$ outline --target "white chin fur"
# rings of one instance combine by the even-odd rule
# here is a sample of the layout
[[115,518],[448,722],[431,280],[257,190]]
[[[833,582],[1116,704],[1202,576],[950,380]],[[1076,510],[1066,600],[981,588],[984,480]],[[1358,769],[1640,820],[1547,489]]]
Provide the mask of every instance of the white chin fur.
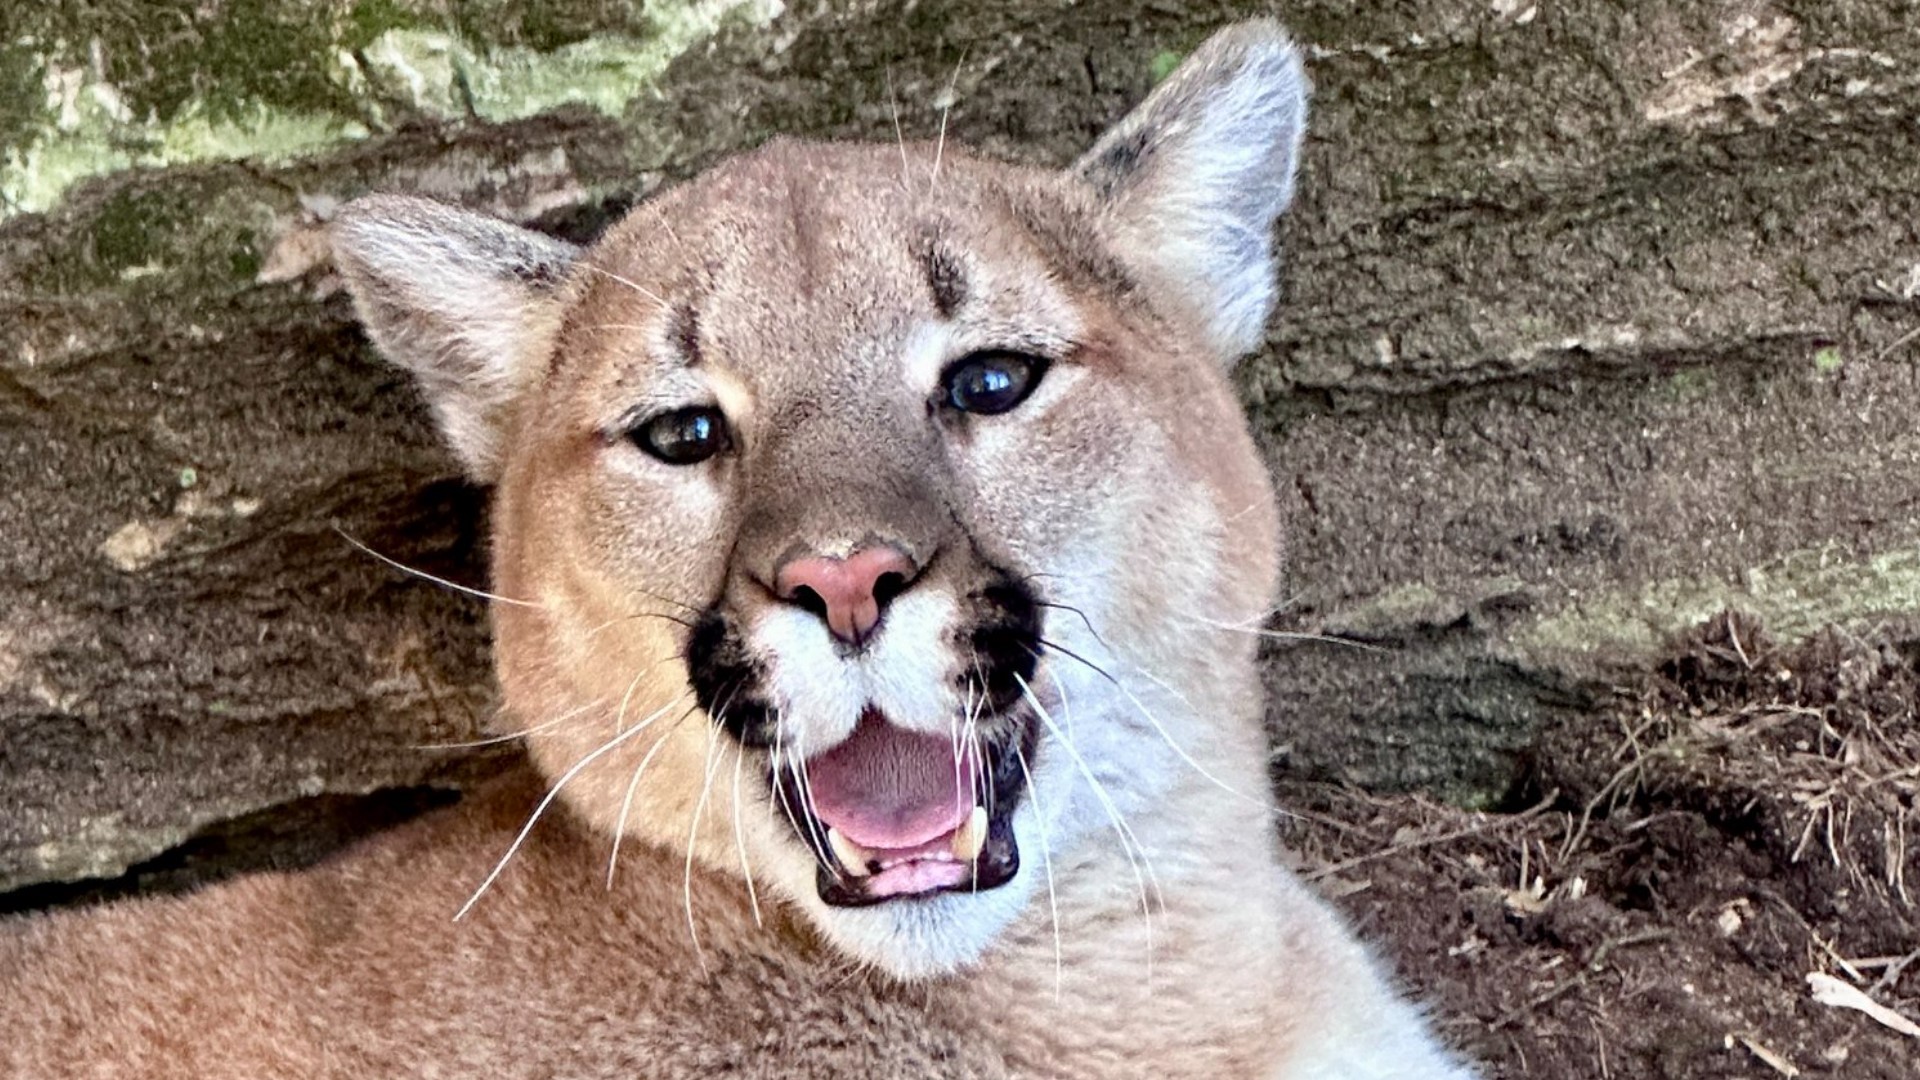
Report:
[[979,961],[1029,902],[1042,869],[1033,832],[1036,825],[1030,802],[1015,810],[1013,825],[1022,860],[1020,871],[1001,887],[977,893],[964,890],[893,901],[865,908],[833,908],[818,898],[810,859],[804,863],[805,880],[791,890],[818,929],[841,953],[905,982],[950,975]]

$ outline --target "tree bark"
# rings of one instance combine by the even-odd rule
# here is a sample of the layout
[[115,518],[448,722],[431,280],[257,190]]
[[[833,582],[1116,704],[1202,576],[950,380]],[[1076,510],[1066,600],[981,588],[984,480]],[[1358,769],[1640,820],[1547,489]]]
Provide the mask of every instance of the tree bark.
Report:
[[[395,570],[355,545],[468,585],[482,585],[484,493],[462,484],[404,379],[372,356],[313,248],[314,222],[335,202],[374,189],[435,193],[581,239],[654,190],[775,133],[884,139],[946,136],[1015,160],[1064,163],[1210,30],[1263,4],[980,1],[732,11],[711,36],[668,18],[684,6],[704,18],[730,5],[475,5],[450,16],[413,1],[326,7],[334,21],[252,56],[236,27],[321,9],[295,0],[264,1],[176,26],[147,4],[82,27],[63,9],[1,35],[0,138],[15,157],[86,143],[86,109],[63,130],[56,99],[76,86],[112,88],[117,128],[178,133],[208,116],[255,135],[295,114],[314,127],[296,152],[122,153],[69,187],[14,170],[0,248],[0,890],[113,875],[188,843],[217,864],[254,849],[295,861],[490,771],[499,749],[421,749],[482,737],[493,704],[481,603]],[[1320,0],[1281,13],[1309,48],[1317,91],[1300,203],[1286,223],[1283,315],[1240,381],[1291,516],[1290,576],[1276,628],[1350,640],[1274,640],[1269,681],[1279,769],[1499,806],[1523,781],[1533,733],[1658,668],[1672,635],[1728,607],[1750,611],[1788,642],[1833,624],[1920,643],[1920,4],[1685,0],[1661,4]],[[607,40],[642,77],[587,106],[543,99],[542,77],[584,85]],[[143,52],[113,36],[131,18],[151,40]]]

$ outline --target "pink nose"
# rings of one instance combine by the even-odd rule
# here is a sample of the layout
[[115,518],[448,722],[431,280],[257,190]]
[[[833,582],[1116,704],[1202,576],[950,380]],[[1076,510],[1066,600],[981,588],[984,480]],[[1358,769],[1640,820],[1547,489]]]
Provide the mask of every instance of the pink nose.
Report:
[[822,618],[835,638],[851,644],[861,644],[871,635],[889,601],[907,586],[916,569],[907,556],[892,547],[882,545],[862,549],[843,559],[820,556],[798,556],[780,567],[776,575],[775,588],[780,598],[809,610]]

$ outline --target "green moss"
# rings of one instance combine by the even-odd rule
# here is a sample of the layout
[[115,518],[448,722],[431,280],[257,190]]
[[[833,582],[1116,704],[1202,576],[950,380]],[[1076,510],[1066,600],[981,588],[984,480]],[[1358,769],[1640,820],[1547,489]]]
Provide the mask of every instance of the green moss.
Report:
[[349,11],[340,38],[341,46],[350,51],[362,49],[388,31],[418,29],[428,25],[417,12],[392,0],[359,0]]
[[1418,582],[1402,585],[1384,592],[1346,614],[1345,621],[1347,628],[1362,634],[1382,632],[1412,624],[1440,621],[1458,614],[1457,604],[1451,605],[1429,586]]
[[1843,356],[1839,348],[1834,346],[1827,346],[1819,349],[1813,354],[1813,363],[1816,371],[1822,374],[1831,374],[1839,370],[1844,364]]
[[1158,84],[1172,74],[1184,58],[1183,52],[1171,50],[1162,50],[1154,55],[1149,64],[1149,72],[1153,83]]
[[455,0],[452,27],[466,40],[497,46],[522,47],[538,51],[551,51],[579,43],[597,35],[647,36],[657,15],[649,9],[658,7],[669,19],[677,10],[701,4],[649,4],[628,0]]
[[206,184],[118,192],[95,211],[83,244],[62,252],[60,260],[30,275],[37,288],[51,291],[72,290],[164,276],[170,287],[239,285],[251,282],[260,270],[260,237],[266,234],[277,208],[258,201],[257,195],[245,188],[218,187],[211,180]]
[[165,194],[149,193],[140,194],[122,193],[110,199],[95,215],[91,235],[92,261],[108,277],[116,276],[128,270],[152,265],[165,248],[167,235],[177,224],[178,208]]
[[1665,389],[1672,399],[1683,402],[1696,400],[1710,392],[1714,385],[1714,374],[1705,368],[1688,368],[1674,372],[1667,377]]
[[611,115],[620,115],[677,55],[717,30],[736,11],[746,18],[769,19],[775,10],[768,0],[709,0],[705,3],[665,6],[651,14],[645,37],[605,33],[549,49],[511,45],[477,48],[458,35],[435,30],[389,30],[361,51],[362,76],[415,110],[444,119],[461,119],[470,107],[479,118],[497,123],[522,118],[564,105],[581,104]]
[[78,180],[136,166],[239,159],[273,164],[366,135],[370,126],[425,117],[449,121],[515,119],[576,102],[618,116],[677,55],[734,17],[764,23],[777,11],[776,0],[683,0],[641,5],[635,0],[454,0],[453,11],[419,0],[76,0],[64,4],[22,5],[22,26],[0,49],[0,216],[49,208]]
[[1652,656],[1672,637],[1729,608],[1755,614],[1777,640],[1798,641],[1830,625],[1847,625],[1920,612],[1920,548],[1894,549],[1861,560],[1834,548],[1799,551],[1748,571],[1740,582],[1673,578],[1634,589],[1583,597],[1576,605],[1544,619],[1514,636],[1513,641],[1525,649],[1588,655]]
[[30,46],[11,42],[0,42],[0,155],[25,149],[40,126],[44,111],[44,63]]
[[35,14],[39,39],[53,48],[52,56],[67,65],[87,69],[98,82],[112,86],[133,117],[170,121],[192,106],[221,115],[252,106],[305,110],[349,109],[351,104],[328,76],[335,40],[333,7],[302,0],[220,0],[211,11],[205,0],[79,0],[71,3],[42,5]]

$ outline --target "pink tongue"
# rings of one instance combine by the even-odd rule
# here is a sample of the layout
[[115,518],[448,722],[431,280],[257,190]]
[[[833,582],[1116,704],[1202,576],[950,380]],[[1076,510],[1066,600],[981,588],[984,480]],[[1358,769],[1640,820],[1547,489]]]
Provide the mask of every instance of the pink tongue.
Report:
[[826,824],[861,846],[876,849],[902,849],[924,844],[958,828],[969,817],[974,807],[973,776],[976,766],[970,751],[958,759],[948,737],[907,732],[892,725],[871,709],[862,716],[849,740],[806,763],[814,811]]

